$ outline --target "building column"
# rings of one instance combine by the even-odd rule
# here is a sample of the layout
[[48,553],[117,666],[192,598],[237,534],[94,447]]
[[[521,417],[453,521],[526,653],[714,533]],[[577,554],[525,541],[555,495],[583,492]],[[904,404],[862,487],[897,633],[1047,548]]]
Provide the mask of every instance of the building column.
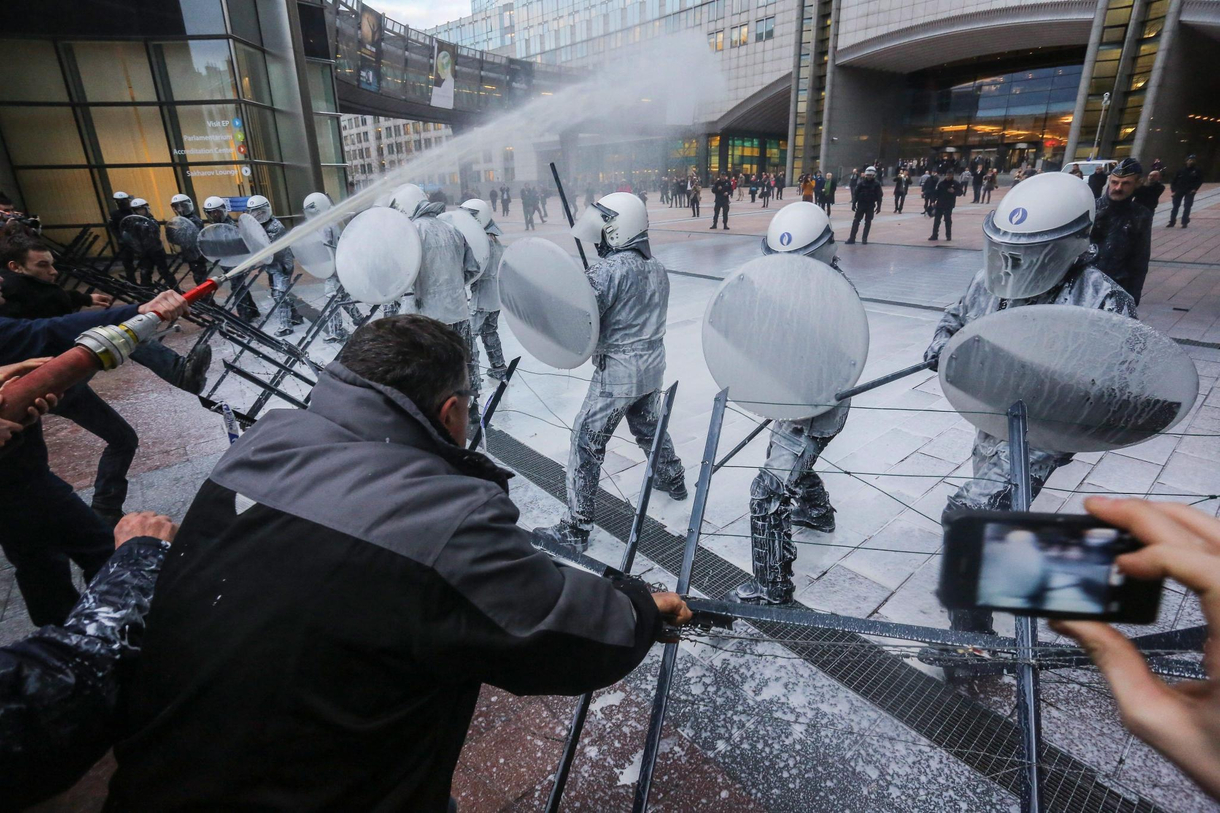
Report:
[[1064,155],[1066,164],[1076,157],[1077,146],[1082,136],[1081,131],[1085,114],[1091,80],[1104,27],[1104,23],[1108,7],[1108,0],[1097,0],[1097,6],[1088,44],[1075,106]]
[[[842,0],[833,0],[831,28],[828,45],[825,96],[821,126],[821,137],[819,141],[818,169],[825,171],[828,165],[828,158],[830,154],[832,117],[831,112],[833,106],[836,77],[837,42],[839,30],[840,13]],[[815,74],[811,64],[811,76]],[[807,100],[807,107],[811,100],[810,96]],[[810,139],[807,133],[806,145]],[[811,168],[807,167],[805,172],[809,172]]]
[[[792,67],[792,80],[790,98],[787,142],[789,146],[784,171],[787,179],[793,179],[795,155],[797,106],[800,82],[800,58],[803,47],[803,30],[804,12],[806,0],[798,0],[796,6],[795,31]],[[809,3],[817,0],[808,0]]]
[[1179,28],[1182,0],[1170,0],[1159,41],[1157,54],[1145,92],[1145,96],[1133,144],[1132,155],[1139,157],[1147,145],[1156,113],[1156,108],[1161,88],[1165,81],[1166,67],[1171,51],[1175,46]]

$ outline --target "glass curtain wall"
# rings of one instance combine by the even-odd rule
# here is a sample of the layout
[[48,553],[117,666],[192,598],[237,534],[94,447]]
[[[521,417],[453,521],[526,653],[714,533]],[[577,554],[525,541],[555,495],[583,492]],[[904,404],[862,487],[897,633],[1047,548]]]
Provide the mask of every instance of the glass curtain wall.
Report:
[[[240,206],[252,194],[268,195],[278,213],[295,211],[287,196],[277,120],[253,2],[228,0],[230,35],[219,3],[183,3],[189,10],[185,35],[120,40],[58,39],[0,39],[0,49],[21,69],[22,81],[0,83],[0,136],[18,188],[14,191],[26,210],[41,217],[48,238],[67,243],[83,228],[103,229],[116,190],[147,199],[156,219],[173,217],[168,201],[178,191],[192,196],[198,206],[211,194],[231,198]],[[343,191],[345,184],[330,63],[309,64],[311,93],[328,190]]]
[[916,164],[924,162],[965,164],[980,160],[1005,172],[1025,165],[1042,169],[1059,169],[1062,165],[1076,97],[1081,79],[1083,53],[1071,52],[1032,67],[1016,69],[1014,64],[998,70],[973,63],[921,72],[908,77],[909,102],[899,138],[899,160]]

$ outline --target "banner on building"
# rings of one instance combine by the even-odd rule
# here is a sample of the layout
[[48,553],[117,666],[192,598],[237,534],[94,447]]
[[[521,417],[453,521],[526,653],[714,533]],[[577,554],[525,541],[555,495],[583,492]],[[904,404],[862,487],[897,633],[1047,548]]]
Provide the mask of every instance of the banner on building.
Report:
[[433,86],[431,96],[431,106],[446,109],[454,109],[454,100],[456,45],[435,40],[434,45],[433,74]]
[[380,88],[381,77],[380,72],[380,60],[383,26],[383,19],[380,13],[362,4],[359,34],[359,65],[358,84],[362,89],[378,92]]

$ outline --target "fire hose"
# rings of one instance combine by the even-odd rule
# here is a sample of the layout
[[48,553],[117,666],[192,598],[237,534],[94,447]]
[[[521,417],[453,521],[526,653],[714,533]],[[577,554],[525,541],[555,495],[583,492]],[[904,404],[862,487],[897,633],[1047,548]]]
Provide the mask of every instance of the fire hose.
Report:
[[[50,394],[61,395],[70,387],[87,379],[97,372],[112,370],[124,363],[139,344],[155,335],[165,319],[154,311],[138,315],[119,324],[94,327],[80,334],[73,348],[55,357],[31,372],[9,382],[3,389],[3,402],[0,406],[0,418],[16,422],[23,422],[35,400]],[[182,295],[188,303],[194,302],[218,290],[220,284],[246,269],[239,267],[226,274],[211,278]]]

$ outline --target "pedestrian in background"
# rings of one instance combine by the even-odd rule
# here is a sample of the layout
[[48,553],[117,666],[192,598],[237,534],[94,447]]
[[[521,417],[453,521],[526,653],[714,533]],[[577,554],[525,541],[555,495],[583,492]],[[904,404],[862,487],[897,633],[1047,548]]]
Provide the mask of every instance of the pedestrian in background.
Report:
[[848,182],[851,200],[854,209],[856,201],[857,190],[860,179],[860,172],[858,168],[853,168],[853,169]]
[[1084,175],[1078,164],[1073,164],[1070,169],[1069,173],[1080,179],[1084,180]]
[[971,179],[971,183],[973,191],[973,203],[977,204],[981,202],[981,194],[984,181],[985,172],[981,166],[976,166],[976,170]]
[[1183,229],[1189,225],[1191,210],[1195,196],[1203,181],[1203,173],[1196,165],[1196,156],[1192,154],[1188,156],[1184,167],[1176,173],[1171,184],[1172,200],[1171,216],[1167,227],[1172,228],[1177,220],[1180,206],[1183,202],[1181,223]]
[[983,181],[983,190],[982,203],[990,203],[992,193],[998,185],[998,170],[992,169],[986,175]]
[[939,174],[934,170],[929,173],[925,173],[921,185],[921,193],[923,198],[924,208],[924,215],[930,218],[933,214],[934,203],[936,196],[936,190],[940,180]]
[[1159,200],[1165,189],[1165,185],[1161,181],[1161,172],[1154,170],[1149,172],[1143,184],[1135,190],[1134,195],[1136,202],[1148,208],[1150,212],[1155,213]]
[[910,179],[906,172],[900,172],[895,175],[894,190],[894,213],[901,213],[903,209],[906,197],[910,184]]
[[1095,199],[1099,196],[1106,185],[1107,175],[1103,166],[1099,165],[1094,168],[1094,172],[1086,179]]
[[[860,222],[864,219],[864,228],[861,242],[866,246],[874,215],[880,213],[883,195],[883,189],[876,177],[876,168],[869,166],[864,172],[863,178],[859,180],[853,191],[852,208],[855,213],[850,234],[846,244],[854,244]],[[829,203],[826,210],[829,214]]]
[[750,202],[756,202],[757,195],[759,190],[759,186],[758,177],[755,175],[749,175],[749,186]]
[[783,192],[786,181],[786,173],[782,171],[776,175],[775,191],[777,200],[783,200]]
[[827,173],[823,184],[821,205],[829,217],[831,212],[831,208],[835,201],[837,186],[837,181],[832,173]]
[[800,187],[803,202],[814,202],[815,188],[815,181],[807,174],[801,177],[798,182]]
[[723,215],[724,230],[729,230],[728,217],[733,188],[733,183],[724,172],[721,172],[720,177],[712,186],[712,192],[714,196],[714,204],[713,223],[709,229],[717,229],[717,219]]
[[688,198],[691,208],[693,217],[698,218],[700,215],[700,188],[698,182],[692,178],[691,185],[688,194]]
[[937,241],[941,222],[944,222],[946,241],[951,241],[952,221],[952,214],[957,198],[963,194],[963,187],[955,178],[954,170],[951,168],[946,170],[944,178],[937,185],[935,192],[934,205],[935,209],[933,229],[932,235],[927,240],[932,241]]
[[771,179],[765,174],[764,174],[759,194],[762,202],[762,208],[769,208],[769,203],[773,192],[771,184]]

